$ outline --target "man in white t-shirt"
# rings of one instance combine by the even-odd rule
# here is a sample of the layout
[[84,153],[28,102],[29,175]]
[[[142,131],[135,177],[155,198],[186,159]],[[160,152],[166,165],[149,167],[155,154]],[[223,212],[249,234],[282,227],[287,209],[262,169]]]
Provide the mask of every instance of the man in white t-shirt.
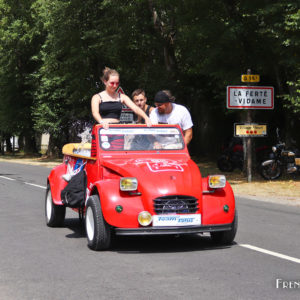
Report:
[[186,144],[189,144],[192,138],[193,133],[192,130],[193,123],[189,111],[184,106],[177,104],[173,103],[170,97],[164,91],[160,91],[155,95],[154,102],[156,107],[150,114],[150,119],[153,124],[178,124],[182,128]]

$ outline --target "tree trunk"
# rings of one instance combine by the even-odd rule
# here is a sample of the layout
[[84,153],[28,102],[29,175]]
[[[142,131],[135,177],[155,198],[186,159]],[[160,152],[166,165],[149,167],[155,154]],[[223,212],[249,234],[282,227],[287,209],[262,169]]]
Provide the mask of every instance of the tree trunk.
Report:
[[24,135],[21,133],[18,138],[19,151],[24,151]]
[[25,139],[24,152],[27,153],[35,154],[38,153],[35,140],[35,137],[29,133],[24,135]]
[[5,137],[6,145],[6,152],[12,152],[12,145],[10,139],[10,135],[9,137],[7,136]]
[[[173,19],[168,25],[170,26],[166,26],[160,19],[157,11],[152,0],[148,0],[149,7],[152,14],[154,26],[155,30],[158,32],[162,39],[163,47],[163,54],[165,65],[166,70],[169,72],[171,80],[172,79],[174,79],[176,75],[177,65],[175,54],[174,45],[175,34],[176,32],[174,23]],[[167,29],[167,27],[169,27],[172,29]]]

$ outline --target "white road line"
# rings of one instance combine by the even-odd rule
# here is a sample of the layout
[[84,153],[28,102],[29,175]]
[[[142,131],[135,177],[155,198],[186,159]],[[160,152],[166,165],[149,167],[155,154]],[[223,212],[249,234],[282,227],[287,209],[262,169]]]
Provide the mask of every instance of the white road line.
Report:
[[24,182],[25,184],[37,187],[44,189],[46,189],[46,187],[35,184]]
[[15,181],[16,179],[11,178],[4,176],[0,176],[0,178],[7,179],[8,180]]
[[[44,189],[46,189],[46,187],[44,186],[39,185],[31,183],[25,182],[23,183],[25,184],[37,187]],[[0,176],[0,178],[7,179],[7,180],[16,181],[16,179],[11,178],[4,176]]]
[[285,255],[281,254],[280,253],[271,251],[261,248],[247,244],[237,244],[240,246],[246,248],[263,253],[277,257],[281,258],[282,259],[288,260],[293,262],[300,263],[300,259]]

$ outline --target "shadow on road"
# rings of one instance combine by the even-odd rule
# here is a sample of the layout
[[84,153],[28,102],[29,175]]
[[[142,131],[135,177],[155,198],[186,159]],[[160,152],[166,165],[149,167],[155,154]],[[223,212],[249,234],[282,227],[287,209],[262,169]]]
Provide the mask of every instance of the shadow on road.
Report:
[[80,221],[79,218],[67,218],[69,219],[65,219],[64,226],[64,227],[68,228],[72,231],[74,231],[71,233],[66,235],[67,238],[86,238],[86,235],[83,221]]
[[186,252],[197,251],[216,250],[229,248],[232,246],[217,246],[211,241],[210,236],[205,236],[198,234],[190,234],[192,235],[169,236],[135,237],[117,237],[113,244],[111,251],[128,254],[135,253],[165,253]]
[[[233,245],[225,246],[215,245],[211,240],[209,234],[190,234],[192,235],[152,236],[113,236],[112,245],[110,249],[105,251],[117,252],[124,254],[149,253],[171,253],[180,252],[203,251],[209,250],[210,251],[231,248]],[[69,218],[65,220],[64,227],[70,229],[72,232],[66,235],[67,238],[82,238],[86,239],[86,235],[84,225],[78,218]]]

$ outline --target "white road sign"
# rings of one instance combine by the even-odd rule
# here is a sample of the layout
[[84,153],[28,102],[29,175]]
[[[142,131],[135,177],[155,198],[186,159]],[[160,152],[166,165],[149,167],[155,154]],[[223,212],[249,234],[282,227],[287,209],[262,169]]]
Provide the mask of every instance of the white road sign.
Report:
[[227,86],[227,108],[230,109],[274,109],[274,87],[250,86]]

